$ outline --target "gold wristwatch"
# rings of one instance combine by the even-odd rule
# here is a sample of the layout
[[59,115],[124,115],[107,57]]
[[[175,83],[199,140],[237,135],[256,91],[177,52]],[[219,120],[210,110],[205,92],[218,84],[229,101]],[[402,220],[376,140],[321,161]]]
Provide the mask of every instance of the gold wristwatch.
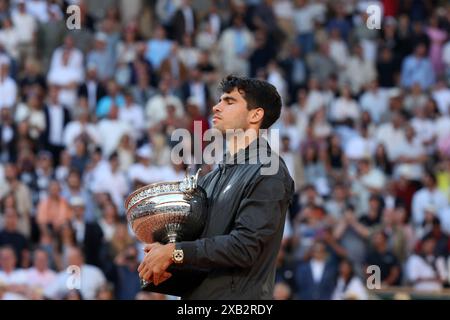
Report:
[[182,264],[184,259],[184,253],[182,249],[175,249],[173,250],[172,259],[175,264]]

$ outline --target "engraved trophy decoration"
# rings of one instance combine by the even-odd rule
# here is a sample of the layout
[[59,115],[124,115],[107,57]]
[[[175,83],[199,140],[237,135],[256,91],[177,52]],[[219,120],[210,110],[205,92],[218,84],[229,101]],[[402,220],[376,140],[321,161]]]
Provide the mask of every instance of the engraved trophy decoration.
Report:
[[[207,197],[206,193],[202,187],[198,186],[198,176],[201,170],[200,168],[194,176],[190,176],[186,173],[185,179],[177,182],[163,182],[151,184],[138,189],[129,195],[125,202],[127,219],[138,240],[147,243],[159,242],[164,244],[169,243],[174,243],[178,241],[188,241],[197,239],[201,234],[204,228],[207,214]],[[143,288],[150,284],[141,279],[141,287]]]

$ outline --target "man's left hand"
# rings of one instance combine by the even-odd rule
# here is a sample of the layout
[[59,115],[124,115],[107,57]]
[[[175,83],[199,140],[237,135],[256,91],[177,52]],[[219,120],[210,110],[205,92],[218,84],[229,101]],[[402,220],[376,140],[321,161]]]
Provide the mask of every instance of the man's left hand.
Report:
[[139,276],[144,280],[150,282],[152,281],[156,286],[169,278],[170,278],[171,274],[166,271],[169,266],[173,263],[172,256],[173,252],[175,248],[175,244],[171,243],[164,245],[157,243],[152,244],[148,245],[144,248],[146,254],[142,262],[138,268]]

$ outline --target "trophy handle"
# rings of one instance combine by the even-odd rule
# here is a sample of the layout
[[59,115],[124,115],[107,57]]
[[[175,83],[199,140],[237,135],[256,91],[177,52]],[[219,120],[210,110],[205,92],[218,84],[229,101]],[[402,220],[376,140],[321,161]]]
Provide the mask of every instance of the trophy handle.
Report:
[[190,176],[188,175],[189,169],[191,167],[188,167],[186,171],[184,180],[183,181],[184,186],[185,185],[184,190],[188,192],[196,189],[198,185],[198,182],[199,174],[202,170],[203,169],[199,168],[194,176]]
[[197,188],[198,184],[199,173],[202,171],[202,168],[199,168],[196,173],[194,177],[192,179],[192,188],[195,189]]

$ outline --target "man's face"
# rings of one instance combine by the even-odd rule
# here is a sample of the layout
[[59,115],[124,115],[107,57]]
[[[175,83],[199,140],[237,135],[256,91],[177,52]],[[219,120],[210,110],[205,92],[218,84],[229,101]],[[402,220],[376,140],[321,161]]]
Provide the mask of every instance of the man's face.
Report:
[[8,210],[7,208],[4,214],[4,225],[5,229],[12,231],[17,229],[17,227],[18,219],[17,214],[14,209],[9,208]]
[[224,133],[229,129],[241,129],[246,130],[249,126],[249,120],[250,112],[247,108],[247,103],[246,101],[239,91],[235,88],[229,93],[224,93],[220,98],[219,103],[214,106],[213,109],[214,116],[213,119],[213,126],[217,129]]
[[73,265],[80,266],[84,263],[82,254],[81,253],[79,250],[80,249],[70,249],[67,259],[68,261],[68,265]]
[[5,177],[8,181],[12,181],[16,179],[17,177],[17,171],[15,166],[11,165],[7,165],[6,167],[5,165]]
[[52,181],[49,187],[49,195],[53,197],[59,197],[60,191],[60,187],[57,181]]
[[85,207],[82,205],[75,205],[77,206],[72,206],[72,208],[75,218],[80,219],[78,220],[83,220],[84,216]]
[[80,185],[80,177],[77,175],[79,174],[71,173],[68,178],[68,183],[69,187],[77,189]]
[[5,271],[10,271],[14,270],[16,263],[16,258],[14,252],[9,248],[4,248],[4,249],[0,251],[0,264],[4,272]]
[[34,264],[37,269],[42,271],[47,269],[48,267],[48,257],[46,252],[41,250],[37,251],[36,251],[34,259]]

